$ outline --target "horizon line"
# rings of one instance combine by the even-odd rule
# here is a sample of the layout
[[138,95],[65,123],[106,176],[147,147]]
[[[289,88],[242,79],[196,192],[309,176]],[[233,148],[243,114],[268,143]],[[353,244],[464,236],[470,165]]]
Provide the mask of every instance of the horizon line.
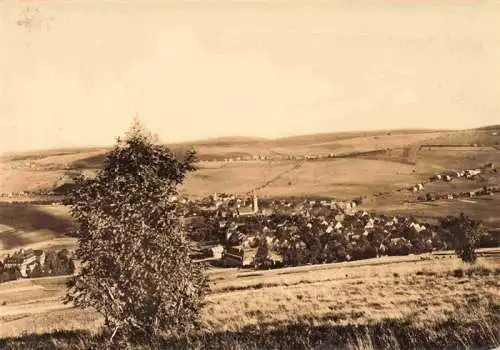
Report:
[[[248,139],[254,139],[258,142],[259,140],[263,142],[268,141],[273,141],[282,140],[306,136],[336,134],[375,133],[379,132],[410,131],[427,131],[431,132],[448,131],[448,132],[480,130],[484,128],[498,126],[500,129],[500,125],[495,125],[488,124],[470,128],[442,128],[420,127],[384,128],[376,129],[342,130],[326,132],[299,134],[294,134],[286,136],[274,137],[267,137],[244,135],[223,135],[210,137],[206,138],[192,139],[184,141],[170,142],[164,142],[160,140],[160,144],[163,144],[169,146],[186,145],[192,143],[197,143],[235,138]],[[3,157],[15,154],[21,154],[33,152],[52,151],[62,151],[60,152],[76,150],[94,150],[112,148],[114,144],[91,144],[76,146],[65,146],[50,148],[37,148],[31,149],[9,150],[0,152],[0,156]],[[115,140],[122,136],[116,136]]]

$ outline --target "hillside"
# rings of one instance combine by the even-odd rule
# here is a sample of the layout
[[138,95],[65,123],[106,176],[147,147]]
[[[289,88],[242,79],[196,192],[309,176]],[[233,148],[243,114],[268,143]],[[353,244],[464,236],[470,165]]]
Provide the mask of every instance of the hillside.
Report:
[[[267,271],[250,271],[231,269],[210,269],[208,273],[212,290],[202,314],[203,331],[199,336],[201,344],[197,348],[236,348],[240,349],[281,348],[284,336],[288,339],[290,348],[311,349],[302,344],[320,344],[327,339],[334,344],[349,344],[354,348],[388,348],[395,349],[419,347],[430,348],[442,348],[443,341],[450,345],[449,335],[457,348],[463,346],[475,348],[477,343],[497,344],[497,316],[491,319],[498,304],[498,256],[482,257],[475,268],[467,266],[448,254],[433,255],[431,260],[424,261],[417,257],[389,257],[363,261],[298,267]],[[35,342],[46,342],[64,349],[74,336],[85,331],[95,333],[103,323],[102,317],[91,310],[79,310],[62,303],[67,276],[58,276],[10,282],[0,285],[0,300],[6,303],[0,314],[0,339],[10,337],[2,344],[19,348],[31,348]],[[73,331],[58,341],[56,335],[46,340],[43,333]],[[31,335],[31,344],[22,342],[30,340],[16,337],[23,333]],[[471,325],[473,321],[480,322],[481,331]],[[447,336],[436,338],[445,329]],[[464,338],[456,338],[457,329]]]
[[426,145],[434,145],[438,146],[443,145],[456,146],[477,146],[481,147],[496,146],[500,145],[500,127],[495,126],[491,126],[478,129],[461,131],[450,133],[426,140],[423,144]]
[[[185,193],[191,196],[202,196],[215,191],[243,193],[259,188],[261,195],[279,196],[292,194],[337,196],[342,197],[389,190],[407,186],[420,181],[437,170],[472,167],[490,162],[496,163],[500,162],[500,153],[491,147],[448,148],[421,145],[456,144],[468,145],[481,139],[484,144],[494,145],[500,136],[492,135],[491,131],[472,131],[394,130],[386,131],[331,133],[296,136],[271,140],[251,137],[226,137],[169,145],[179,155],[191,147],[195,148],[200,159],[199,171],[189,176],[184,187]],[[89,148],[74,150],[58,150],[12,154],[0,160],[0,193],[14,193],[58,188],[70,179],[69,175],[84,171],[90,173],[101,167],[108,148]],[[302,160],[272,160],[276,157],[302,157],[306,155],[331,155],[342,155],[345,159],[301,164]],[[240,159],[249,159],[266,154],[267,160],[236,161]],[[232,158],[236,162],[229,163],[223,162],[227,158]],[[205,162],[208,160],[219,160],[219,162]]]

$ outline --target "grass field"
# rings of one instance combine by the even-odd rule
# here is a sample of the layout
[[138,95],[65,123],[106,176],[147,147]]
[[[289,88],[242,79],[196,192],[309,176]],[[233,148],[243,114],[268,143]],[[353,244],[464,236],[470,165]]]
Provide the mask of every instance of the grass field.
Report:
[[395,201],[391,197],[385,198],[378,198],[370,202],[365,204],[365,208],[392,215],[411,215],[415,217],[426,218],[437,218],[452,215],[456,215],[461,212],[477,220],[481,220],[489,228],[500,228],[500,195],[497,194],[493,196],[480,197],[469,199],[442,200],[430,202],[413,202],[403,203]]
[[[422,262],[419,257],[389,257],[364,261],[252,272],[234,269],[216,269],[209,271],[212,289],[203,313],[204,329],[206,333],[236,331],[250,327],[283,327],[303,322],[313,325],[325,325],[366,324],[384,319],[401,319],[411,316],[420,322],[436,322],[443,319],[460,305],[485,306],[489,303],[500,303],[500,292],[498,278],[500,270],[500,261],[497,257],[481,259],[468,277],[466,272],[471,269],[450,255],[442,255]],[[22,333],[41,333],[59,330],[85,330],[96,332],[101,323],[100,317],[93,312],[76,310],[61,303],[66,277],[51,277],[10,282],[0,285],[0,337],[16,336]],[[460,275],[465,270],[465,276]]]
[[500,143],[500,136],[497,132],[500,130],[500,126],[492,126],[489,130],[481,129],[460,131],[451,133],[447,133],[443,135],[438,136],[434,138],[430,138],[423,144],[455,145],[463,145],[470,146],[468,145],[489,146],[498,146]]

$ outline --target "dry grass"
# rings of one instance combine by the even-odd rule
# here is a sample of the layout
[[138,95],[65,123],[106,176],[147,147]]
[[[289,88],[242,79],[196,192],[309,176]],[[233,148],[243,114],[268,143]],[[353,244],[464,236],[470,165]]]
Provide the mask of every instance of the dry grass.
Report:
[[463,212],[474,219],[481,220],[489,227],[494,228],[500,227],[500,217],[498,214],[500,211],[500,195],[496,194],[493,196],[489,196],[473,198],[468,201],[464,201],[456,199],[452,200],[443,200],[430,202],[402,203],[391,198],[381,198],[366,204],[366,208],[370,210],[375,210],[380,213],[384,213],[392,215],[412,215],[416,217],[425,217],[434,218],[443,217],[449,215],[455,215],[460,212]]
[[402,164],[374,160],[354,159],[337,159],[324,161],[300,163],[287,161],[279,162],[252,162],[214,163],[200,167],[199,172],[189,175],[182,190],[190,197],[200,197],[214,192],[245,193],[273,180],[270,184],[259,190],[259,194],[265,196],[285,196],[318,195],[351,198],[362,193],[370,193],[378,191],[391,191],[420,181],[418,174],[412,173],[413,167]]
[[297,196],[306,195],[325,195],[349,199],[361,194],[370,194],[377,191],[393,191],[414,182],[418,182],[419,178],[417,174],[412,173],[413,167],[408,165],[375,160],[357,159],[337,159],[315,162],[307,162],[301,167],[287,174],[259,192],[263,195],[274,196],[284,196],[292,194]]
[[[455,310],[456,306],[473,304],[480,307],[492,300],[500,303],[500,292],[498,280],[499,261],[482,259],[478,266],[490,272],[486,275],[479,268],[471,277],[466,273],[470,267],[449,256],[428,261],[421,261],[419,257],[397,257],[358,262],[300,267],[276,270],[247,272],[234,269],[213,269],[209,273],[213,291],[207,298],[208,303],[203,313],[206,332],[236,331],[254,326],[284,327],[302,322],[312,326],[327,325],[365,324],[382,319],[399,319],[411,316],[420,322],[436,322],[444,319]],[[102,321],[94,312],[71,309],[61,303],[66,277],[56,277],[12,282],[0,285],[0,305],[5,302],[0,308],[0,337],[11,337],[26,333],[41,333],[59,330],[89,330],[96,333]],[[464,278],[454,277],[454,270],[464,270]]]
[[237,193],[245,193],[263,184],[267,181],[292,168],[297,164],[294,162],[237,162],[233,163],[219,163],[205,164],[200,167],[199,171],[189,175],[181,189],[190,197],[202,197],[214,192]]
[[497,127],[496,129],[486,130],[473,130],[456,132],[448,133],[441,135],[435,138],[428,139],[426,143],[430,144],[451,145],[471,145],[475,144],[483,146],[488,146],[497,145],[500,141],[500,135],[492,135],[493,131],[499,131]]
[[417,161],[419,163],[436,165],[446,169],[456,169],[473,168],[491,162],[498,164],[500,160],[500,152],[494,148],[484,149],[476,149],[472,150],[456,149],[454,150],[438,148],[432,148],[429,150],[424,147],[419,151]]
[[[397,319],[409,316],[417,316],[424,321],[433,321],[440,320],[455,309],[455,305],[467,305],[472,300],[480,304],[492,299],[500,301],[498,277],[492,273],[488,276],[476,276],[460,279],[449,276],[449,272],[458,269],[469,269],[457,260],[447,258],[434,261],[416,262],[404,262],[392,265],[364,266],[349,268],[336,268],[320,271],[281,275],[274,272],[237,281],[231,280],[219,280],[214,283],[213,294],[209,298],[210,304],[205,311],[205,319],[210,328],[219,331],[234,331],[249,325],[287,325],[301,320],[309,322],[313,325],[326,324],[365,324],[372,321],[388,318]],[[483,261],[481,265],[492,272],[498,264]]]
[[51,188],[58,179],[64,175],[65,171],[63,170],[53,170],[41,171],[26,169],[11,169],[13,170],[0,169],[0,193],[11,193],[9,192],[17,193],[23,191],[35,191],[44,188]]
[[[212,155],[221,157],[264,154],[301,155],[336,152],[341,153],[355,151],[368,151],[379,149],[408,146],[430,138],[446,134],[441,132],[407,131],[399,131],[387,136],[385,132],[329,134],[273,140],[247,140],[229,139],[223,142],[201,142],[195,143],[200,156]],[[6,193],[11,192],[30,191],[52,187],[60,178],[64,177],[65,170],[44,170],[48,166],[69,166],[73,165],[95,167],[101,161],[106,149],[83,149],[79,150],[40,151],[0,158],[0,192]],[[229,166],[222,164],[215,170],[204,169],[190,180],[191,185],[186,186],[188,193],[200,196],[208,190],[212,191],[241,192],[257,187],[259,182],[268,180],[288,166],[282,163],[269,165],[261,163],[254,164],[247,162]],[[172,145],[173,150],[183,145]],[[262,172],[256,169],[265,168]]]

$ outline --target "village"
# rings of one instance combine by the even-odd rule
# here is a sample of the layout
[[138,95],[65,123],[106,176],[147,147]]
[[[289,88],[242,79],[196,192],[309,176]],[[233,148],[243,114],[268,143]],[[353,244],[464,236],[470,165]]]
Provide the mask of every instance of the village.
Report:
[[[394,255],[422,254],[438,250],[446,250],[452,247],[451,237],[439,224],[422,222],[406,216],[389,216],[358,209],[361,200],[357,198],[351,201],[319,200],[298,199],[294,200],[259,200],[255,194],[248,198],[240,198],[227,194],[215,194],[193,205],[186,199],[181,199],[181,203],[190,208],[185,213],[188,224],[190,237],[198,243],[195,257],[202,261],[210,261],[216,266],[229,267],[268,268],[348,261]],[[481,238],[481,246],[493,246],[497,243],[486,231]]]
[[[175,204],[189,237],[193,242],[193,258],[221,267],[265,268],[357,260],[392,255],[420,254],[450,248],[452,243],[437,221],[423,222],[404,215],[385,215],[359,208],[366,197],[357,197],[350,200],[338,200],[330,198],[294,197],[275,198],[269,197],[259,198],[255,190],[246,195],[238,194],[216,193],[200,199],[190,199],[181,195],[169,197],[169,201]],[[427,182],[420,183],[405,189],[416,194],[415,201],[453,200],[478,196],[490,196],[500,192],[500,186],[484,186],[474,191],[460,192],[437,192],[429,191],[424,195],[420,195],[431,183],[448,183],[461,179],[474,182],[482,180],[481,176],[496,175],[496,168],[492,162],[476,168],[444,171],[430,176]],[[64,203],[64,194],[72,188],[70,182],[57,189],[46,189],[33,194],[29,192],[1,194],[10,204],[25,203],[44,205],[60,205]],[[21,278],[31,274],[36,264],[43,266],[43,259],[33,260],[34,252],[18,254],[19,263],[13,263],[12,256],[4,264],[5,268],[17,265]],[[496,241],[486,232],[482,240],[483,245],[494,245]]]

